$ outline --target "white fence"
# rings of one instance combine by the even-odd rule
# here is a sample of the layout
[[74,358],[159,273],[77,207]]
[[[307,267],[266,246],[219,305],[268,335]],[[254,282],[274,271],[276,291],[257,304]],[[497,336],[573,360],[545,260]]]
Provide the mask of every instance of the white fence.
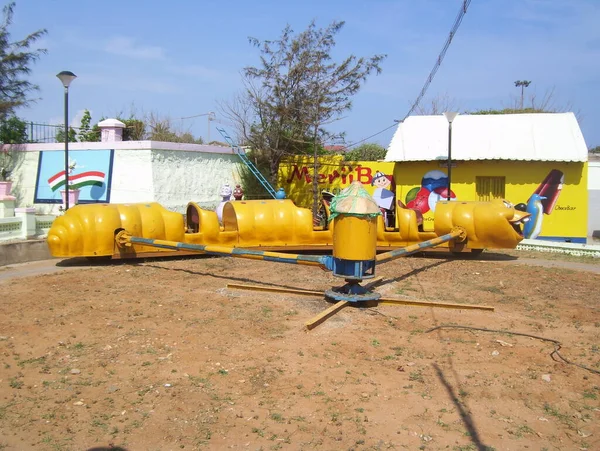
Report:
[[34,208],[16,208],[14,217],[0,218],[0,242],[4,241],[37,238],[41,238],[46,236],[53,222],[56,217],[52,215],[36,215]]

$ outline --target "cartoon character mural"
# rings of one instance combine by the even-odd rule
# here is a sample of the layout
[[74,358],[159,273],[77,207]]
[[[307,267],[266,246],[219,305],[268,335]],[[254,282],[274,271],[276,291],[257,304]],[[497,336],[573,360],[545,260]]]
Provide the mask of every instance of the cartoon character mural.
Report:
[[543,224],[544,214],[549,215],[551,214],[558,199],[564,183],[564,175],[562,171],[556,169],[552,169],[528,200],[526,204],[522,203],[514,207],[517,209],[530,213],[531,215],[523,230],[524,237],[528,239],[536,239],[541,234]]
[[[435,207],[438,201],[448,199],[448,178],[446,174],[439,170],[433,170],[425,173],[422,178],[420,187],[415,187],[409,190],[405,198],[405,204],[398,200],[398,205],[402,208],[412,209],[416,212],[419,225],[423,224],[423,216],[429,212],[435,212]],[[456,200],[456,196],[454,192],[450,190],[450,200]]]
[[375,189],[372,196],[375,201],[380,208],[384,218],[384,223],[388,226],[393,225],[393,216],[395,193],[389,188],[393,188],[392,181],[392,177],[385,174],[377,170],[371,182],[371,184]]

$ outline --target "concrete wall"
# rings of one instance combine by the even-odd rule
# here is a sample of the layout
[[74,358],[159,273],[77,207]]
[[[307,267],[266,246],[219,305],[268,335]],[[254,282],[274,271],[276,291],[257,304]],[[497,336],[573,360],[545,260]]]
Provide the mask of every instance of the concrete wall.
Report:
[[600,157],[590,157],[590,160],[588,164],[588,201],[589,205],[588,228],[588,236],[600,237]]
[[[157,201],[169,209],[183,213],[188,202],[193,201],[206,208],[215,208],[221,200],[219,193],[223,184],[228,183],[233,187],[239,180],[240,159],[230,148],[217,146],[190,144],[167,143],[152,141],[126,141],[122,142],[88,143],[70,143],[69,150],[114,149],[114,154],[110,203],[125,203]],[[15,150],[16,167],[12,174],[13,184],[12,194],[17,198],[16,206],[35,206],[37,214],[59,214],[58,204],[33,204],[40,151],[64,152],[64,144],[56,144],[35,144],[19,145]]]

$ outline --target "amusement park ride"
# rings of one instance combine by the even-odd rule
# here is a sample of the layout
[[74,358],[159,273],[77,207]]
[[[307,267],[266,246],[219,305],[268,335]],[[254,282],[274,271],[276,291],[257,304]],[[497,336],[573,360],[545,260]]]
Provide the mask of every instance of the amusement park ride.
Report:
[[[449,308],[493,310],[493,307],[416,301],[386,298],[369,288],[376,283],[361,285],[362,280],[374,279],[377,265],[444,244],[454,253],[469,250],[476,252],[486,249],[514,248],[523,238],[521,227],[529,218],[529,213],[517,210],[508,201],[476,202],[445,201],[436,205],[433,231],[420,231],[414,210],[402,209],[397,210],[397,228],[385,227],[377,204],[357,181],[332,200],[328,226],[315,228],[310,210],[296,206],[290,199],[277,199],[227,202],[223,207],[221,225],[215,212],[189,202],[185,216],[167,210],[157,203],[139,204],[97,204],[77,205],[55,220],[48,235],[48,244],[53,257],[143,258],[147,257],[197,253],[319,267],[346,281],[345,285],[325,291],[325,297],[336,304],[305,324],[310,329],[347,305],[370,306],[379,304],[414,305]],[[294,290],[229,284],[230,288],[318,295],[323,293],[310,290]],[[307,250],[320,252],[316,255],[293,253]]]

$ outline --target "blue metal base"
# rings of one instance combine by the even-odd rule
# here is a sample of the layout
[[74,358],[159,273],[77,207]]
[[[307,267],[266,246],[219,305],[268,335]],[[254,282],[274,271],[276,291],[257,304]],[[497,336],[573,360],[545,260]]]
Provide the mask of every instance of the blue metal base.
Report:
[[358,261],[341,259],[334,257],[332,259],[332,271],[334,276],[341,277],[348,279],[353,279],[360,280],[374,277],[375,264],[375,260],[362,260]]
[[325,296],[335,301],[363,302],[377,300],[382,296],[379,293],[370,291],[358,283],[358,281],[350,280],[347,284],[341,287],[325,291]]

